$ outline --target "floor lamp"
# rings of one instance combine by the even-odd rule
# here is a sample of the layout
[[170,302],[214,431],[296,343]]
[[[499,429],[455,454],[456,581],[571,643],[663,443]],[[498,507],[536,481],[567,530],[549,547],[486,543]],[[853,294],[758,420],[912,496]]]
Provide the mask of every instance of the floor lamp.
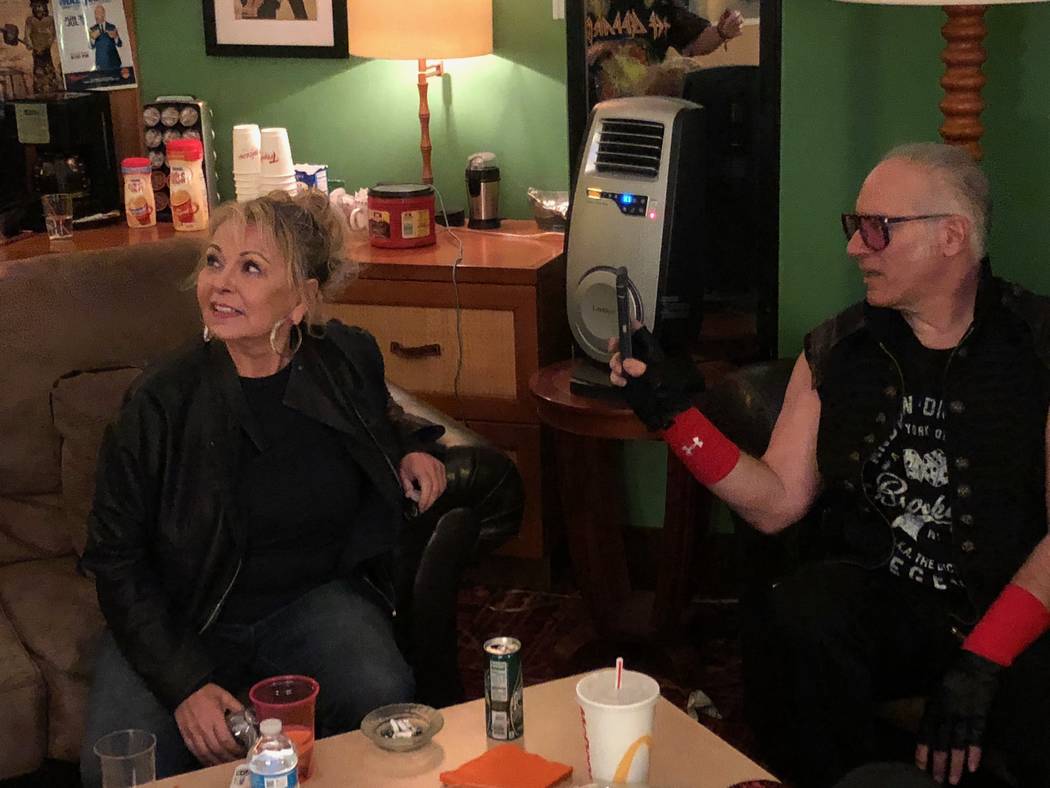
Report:
[[946,143],[966,147],[977,161],[983,157],[980,140],[984,130],[979,117],[985,106],[980,93],[986,81],[981,68],[987,57],[983,43],[986,33],[984,15],[989,5],[998,5],[1041,2],[1046,0],[986,0],[984,4],[977,5],[959,0],[838,0],[844,2],[880,5],[919,6],[943,6],[947,19],[941,31],[947,45],[940,56],[946,70],[939,81],[946,94],[939,105],[945,119],[939,133]]
[[[419,97],[419,118],[421,130],[422,183],[432,184],[431,154],[432,146],[429,131],[428,78],[444,75],[443,59],[472,57],[492,53],[492,0],[395,0],[348,0],[349,49],[351,53],[360,57],[418,61],[417,82]],[[440,61],[428,64],[429,59]]]

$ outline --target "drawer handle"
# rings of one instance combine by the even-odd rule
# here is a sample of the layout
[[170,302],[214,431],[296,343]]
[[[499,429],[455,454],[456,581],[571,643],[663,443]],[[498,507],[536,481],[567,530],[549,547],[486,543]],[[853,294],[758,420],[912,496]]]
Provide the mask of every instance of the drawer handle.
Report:
[[390,351],[395,355],[404,359],[419,359],[433,357],[440,357],[442,353],[441,345],[437,343],[427,344],[416,346],[405,346],[396,341],[392,341],[390,345]]

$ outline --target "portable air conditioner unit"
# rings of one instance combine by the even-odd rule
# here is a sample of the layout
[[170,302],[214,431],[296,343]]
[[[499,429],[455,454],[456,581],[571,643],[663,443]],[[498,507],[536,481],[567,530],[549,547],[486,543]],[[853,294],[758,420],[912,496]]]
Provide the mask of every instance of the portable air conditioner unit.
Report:
[[573,335],[584,352],[597,362],[608,362],[607,338],[616,336],[615,272],[620,265],[629,269],[631,314],[655,334],[665,347],[681,348],[698,335],[702,313],[701,252],[704,184],[703,155],[704,111],[699,105],[679,99],[662,97],[637,97],[611,100],[597,104],[590,115],[573,196],[567,241],[567,311]]

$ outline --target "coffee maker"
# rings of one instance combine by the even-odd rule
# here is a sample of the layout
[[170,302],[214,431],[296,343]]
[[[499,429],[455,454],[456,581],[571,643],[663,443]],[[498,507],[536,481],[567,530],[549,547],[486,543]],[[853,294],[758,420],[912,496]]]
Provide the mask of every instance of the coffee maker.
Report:
[[107,93],[67,92],[10,101],[3,106],[3,149],[15,157],[14,172],[20,175],[22,181],[15,186],[24,196],[26,208],[25,227],[43,229],[40,195],[52,193],[70,193],[73,197],[74,220],[120,210],[119,169],[115,154],[114,137]]

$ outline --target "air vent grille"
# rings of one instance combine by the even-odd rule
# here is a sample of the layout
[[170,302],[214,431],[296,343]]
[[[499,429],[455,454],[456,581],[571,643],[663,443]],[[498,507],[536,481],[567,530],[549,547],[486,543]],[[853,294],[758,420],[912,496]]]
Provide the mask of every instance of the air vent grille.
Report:
[[632,119],[611,118],[603,121],[599,136],[596,166],[598,172],[650,177],[655,179],[658,175],[662,152],[664,135],[664,123]]

